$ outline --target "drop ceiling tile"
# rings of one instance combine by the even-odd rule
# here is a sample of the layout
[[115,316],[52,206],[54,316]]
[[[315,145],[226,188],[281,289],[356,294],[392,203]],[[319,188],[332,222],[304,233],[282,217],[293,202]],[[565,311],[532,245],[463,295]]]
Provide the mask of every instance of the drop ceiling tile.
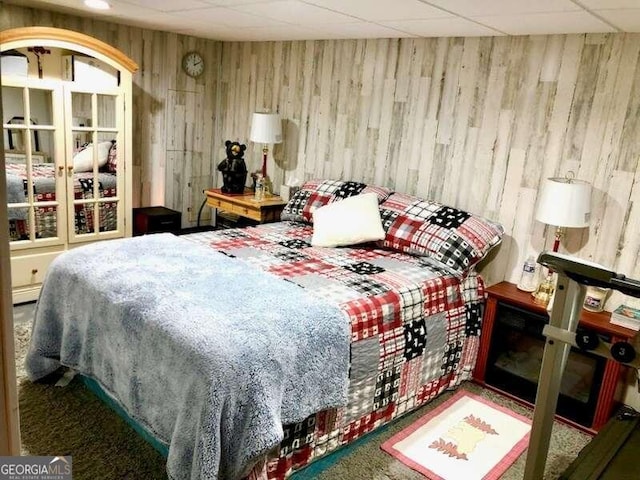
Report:
[[580,0],[580,2],[585,8],[593,10],[614,9],[636,9],[640,8],[640,2],[637,0]]
[[[627,32],[640,32],[640,8],[633,9],[598,10],[594,12],[599,15],[604,19],[617,27],[621,30]],[[640,3],[636,4],[640,6]]]
[[204,38],[214,40],[221,40],[225,37],[232,34],[237,33],[237,29],[233,29],[228,27],[217,25],[213,26],[209,25],[205,27],[205,26],[190,28],[174,28],[172,32],[184,35],[187,35],[200,38]]
[[266,18],[276,19],[296,25],[303,25],[329,23],[347,23],[355,21],[353,17],[345,15],[329,10],[294,0],[283,0],[274,2],[234,7],[230,7],[237,11],[248,12],[259,15]]
[[579,12],[568,12],[544,13],[521,15],[480,16],[473,19],[485,25],[502,31],[511,35],[578,33],[611,32],[616,32],[614,28],[586,11]]
[[461,0],[424,0],[429,3],[443,8],[464,17],[469,17],[493,15],[523,14],[527,13],[544,12],[579,11],[583,9],[571,0]]
[[381,38],[398,38],[415,37],[416,35],[377,24],[368,22],[355,22],[348,24],[342,24],[333,28],[327,25],[314,25],[313,27],[321,33],[320,39],[332,39]]
[[422,37],[455,36],[490,36],[501,35],[501,32],[459,17],[453,17],[442,19],[408,20],[398,21],[380,22],[380,24],[409,33],[413,35]]
[[227,7],[244,5],[253,4],[266,3],[273,2],[279,0],[201,0],[213,6],[223,6]]
[[291,41],[316,40],[321,38],[321,34],[313,29],[298,27],[292,29],[290,25],[282,27],[274,27],[254,28],[246,29],[242,32],[232,32],[220,39],[224,41]]
[[307,3],[319,6],[369,21],[419,19],[452,17],[452,15],[439,8],[428,5],[418,0],[347,0],[302,0]]
[[239,30],[245,28],[275,26],[281,26],[285,23],[260,16],[247,13],[223,7],[210,7],[212,8],[174,12],[176,15],[202,22],[211,22],[212,24],[225,25]]
[[178,0],[180,1],[172,0],[120,0],[120,3],[133,5],[159,11],[168,12],[210,7],[211,5],[201,0]]

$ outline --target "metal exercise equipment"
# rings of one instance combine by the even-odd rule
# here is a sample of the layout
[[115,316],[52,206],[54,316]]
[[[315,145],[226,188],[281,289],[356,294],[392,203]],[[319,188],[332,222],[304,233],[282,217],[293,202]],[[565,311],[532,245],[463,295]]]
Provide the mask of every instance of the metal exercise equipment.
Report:
[[613,348],[605,342],[595,342],[586,337],[576,343],[576,332],[586,292],[586,285],[614,289],[632,297],[640,297],[640,281],[629,279],[600,265],[565,255],[552,252],[542,252],[538,258],[539,263],[553,270],[557,275],[557,283],[549,322],[543,330],[546,340],[536,397],[533,420],[524,476],[524,480],[542,480],[548,453],[550,438],[563,374],[571,346],[582,344],[589,347],[592,353],[608,358],[627,360],[626,364],[636,369],[640,368],[640,364],[631,345],[614,345]]

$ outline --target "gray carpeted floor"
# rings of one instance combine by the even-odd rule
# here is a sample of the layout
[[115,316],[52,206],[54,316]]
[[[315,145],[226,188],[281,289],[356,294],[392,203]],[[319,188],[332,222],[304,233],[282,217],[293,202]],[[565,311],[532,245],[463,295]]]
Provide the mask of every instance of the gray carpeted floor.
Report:
[[[63,389],[46,383],[33,384],[26,379],[22,363],[28,345],[33,304],[17,306],[14,310],[22,440],[24,454],[39,455],[73,455],[74,479],[158,479],[165,478],[163,457],[144,441],[119,417],[76,380]],[[408,416],[395,422],[369,441],[363,443],[318,476],[318,480],[410,480],[424,478],[381,450],[378,445],[451,396],[452,392],[447,393]],[[545,479],[555,479],[569,464],[591,437],[575,429],[555,422]],[[532,411],[502,396],[470,383],[466,383],[461,387],[531,418]],[[526,455],[522,454],[501,478],[510,480],[521,479]]]

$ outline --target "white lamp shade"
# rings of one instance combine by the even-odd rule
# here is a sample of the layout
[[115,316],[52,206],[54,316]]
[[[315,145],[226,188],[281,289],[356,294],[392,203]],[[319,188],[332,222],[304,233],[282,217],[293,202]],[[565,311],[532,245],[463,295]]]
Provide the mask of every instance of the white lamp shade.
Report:
[[536,220],[546,224],[561,227],[571,227],[575,228],[588,227],[590,218],[591,185],[583,181],[564,178],[547,178],[544,183],[541,191],[535,216]]
[[251,141],[258,143],[273,144],[282,142],[282,129],[280,116],[276,113],[254,113],[252,119],[250,138]]

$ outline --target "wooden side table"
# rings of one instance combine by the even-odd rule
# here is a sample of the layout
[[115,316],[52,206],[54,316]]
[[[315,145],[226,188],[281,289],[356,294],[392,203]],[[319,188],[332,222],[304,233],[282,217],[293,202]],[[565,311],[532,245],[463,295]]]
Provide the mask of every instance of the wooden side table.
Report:
[[[476,382],[526,404],[533,405],[539,370],[532,372],[533,358],[540,353],[545,344],[541,333],[542,324],[549,322],[546,307],[534,303],[530,293],[518,290],[516,286],[508,282],[502,282],[487,288],[488,297],[483,320],[479,351],[473,377]],[[590,432],[598,431],[609,419],[615,407],[617,390],[620,384],[623,371],[622,365],[612,360],[601,358],[596,359],[587,352],[576,350],[574,354],[577,367],[595,364],[595,371],[585,412],[578,415],[575,410],[565,408],[568,413],[559,417],[577,427]],[[631,341],[638,332],[609,323],[610,313],[606,312],[595,313],[582,310],[579,327],[598,333],[612,343],[619,341]],[[516,351],[509,365],[505,360],[506,351]],[[569,418],[573,413],[580,417],[580,421]],[[504,368],[510,371],[502,375]],[[519,369],[521,373],[511,374]]]
[[248,218],[260,223],[265,223],[279,221],[281,213],[286,203],[281,197],[273,195],[267,195],[264,199],[259,201],[254,199],[253,191],[247,189],[244,194],[223,194],[220,189],[205,190],[207,201],[207,206],[246,218]]

